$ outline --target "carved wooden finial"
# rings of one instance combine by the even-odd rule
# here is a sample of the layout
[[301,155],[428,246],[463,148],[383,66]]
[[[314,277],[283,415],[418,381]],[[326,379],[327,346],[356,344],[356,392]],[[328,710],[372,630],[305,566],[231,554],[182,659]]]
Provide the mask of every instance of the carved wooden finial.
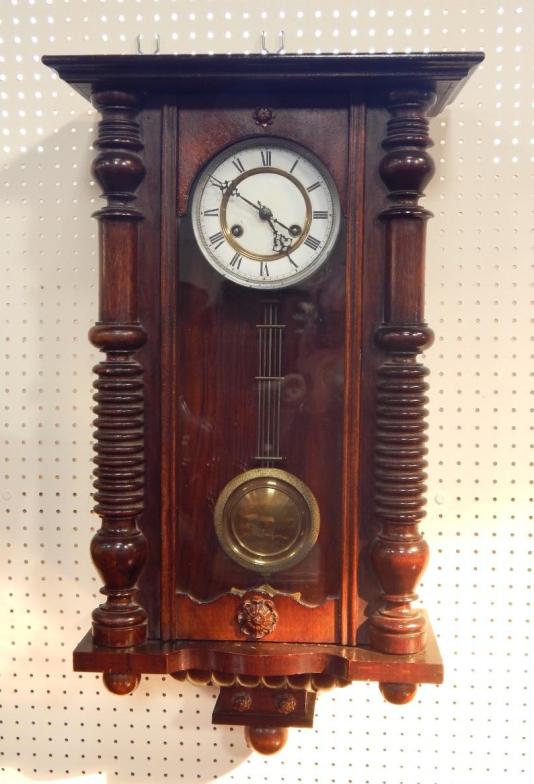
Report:
[[281,750],[287,742],[288,734],[288,727],[261,727],[245,726],[245,737],[249,746],[259,753],[266,755],[271,755]]
[[413,700],[417,692],[417,684],[409,683],[400,683],[380,682],[379,685],[380,691],[385,699],[392,704],[403,705],[408,703]]
[[114,694],[120,696],[126,695],[134,691],[139,684],[141,678],[140,674],[134,673],[107,673],[103,673],[103,681],[107,689]]

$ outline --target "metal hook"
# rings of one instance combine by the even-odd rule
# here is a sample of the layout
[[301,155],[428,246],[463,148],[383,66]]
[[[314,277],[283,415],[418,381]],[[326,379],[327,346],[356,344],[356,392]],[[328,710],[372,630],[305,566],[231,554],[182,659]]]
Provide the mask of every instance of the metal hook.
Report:
[[266,46],[266,32],[264,31],[261,32],[261,54],[280,54],[284,52],[285,48],[285,33],[282,29],[279,34],[280,45],[278,49],[274,52],[269,52]]
[[[144,53],[142,47],[142,43],[143,37],[141,33],[136,36],[137,48],[137,53],[142,55],[146,53]],[[158,54],[160,50],[160,37],[157,33],[154,38],[155,46],[154,50],[153,50],[152,54]]]

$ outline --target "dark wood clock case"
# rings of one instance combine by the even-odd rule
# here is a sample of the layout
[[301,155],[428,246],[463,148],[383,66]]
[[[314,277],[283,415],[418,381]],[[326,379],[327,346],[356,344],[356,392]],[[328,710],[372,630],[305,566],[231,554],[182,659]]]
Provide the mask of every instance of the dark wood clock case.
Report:
[[[424,515],[427,371],[418,356],[433,340],[424,318],[424,243],[428,211],[418,203],[433,172],[427,117],[438,113],[449,103],[483,57],[477,52],[445,54],[334,56],[56,56],[43,59],[101,112],[93,170],[106,203],[96,214],[100,227],[100,310],[89,339],[104,353],[95,370],[95,510],[102,522],[90,549],[103,583],[104,602],[93,612],[93,628],[74,651],[75,670],[103,672],[107,687],[119,695],[134,689],[142,673],[163,673],[221,687],[212,721],[245,725],[253,747],[268,753],[282,746],[287,726],[311,726],[316,690],[366,679],[378,681],[386,699],[402,704],[412,698],[419,682],[440,683],[442,664],[427,616],[417,605],[415,590],[429,554],[417,527]],[[329,170],[340,196],[342,223],[339,238],[326,264],[305,282],[272,292],[245,288],[225,279],[207,264],[195,242],[190,219],[190,190],[205,164],[227,145],[257,136],[288,139],[312,151]],[[257,331],[268,312],[285,340],[279,388],[280,465],[311,487],[321,514],[317,540],[303,560],[273,573],[257,573],[229,557],[219,543],[213,520],[217,497],[230,479],[254,466],[257,422]]]

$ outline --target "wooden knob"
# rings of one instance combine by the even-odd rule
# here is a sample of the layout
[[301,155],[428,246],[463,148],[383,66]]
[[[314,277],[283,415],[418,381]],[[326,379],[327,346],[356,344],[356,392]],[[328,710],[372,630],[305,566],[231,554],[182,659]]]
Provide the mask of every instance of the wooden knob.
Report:
[[103,681],[108,690],[117,695],[124,695],[133,692],[140,682],[141,676],[135,673],[103,673]]
[[401,683],[393,683],[381,682],[379,685],[380,690],[385,699],[392,704],[402,705],[411,701],[415,695],[417,690],[417,684]]
[[287,740],[288,734],[288,728],[284,727],[255,727],[245,726],[245,737],[248,745],[259,753],[266,755],[270,755],[275,753],[282,749]]

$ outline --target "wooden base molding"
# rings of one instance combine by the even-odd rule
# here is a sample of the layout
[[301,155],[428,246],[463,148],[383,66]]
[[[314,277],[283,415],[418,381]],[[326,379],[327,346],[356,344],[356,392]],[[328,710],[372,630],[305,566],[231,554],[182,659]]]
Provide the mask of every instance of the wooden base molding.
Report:
[[221,688],[212,719],[216,723],[244,726],[248,744],[259,753],[270,754],[280,750],[286,742],[288,727],[312,727],[316,692],[349,685],[351,681],[378,681],[381,693],[388,702],[399,705],[406,704],[415,696],[419,683],[441,683],[443,679],[443,664],[431,627],[425,618],[428,636],[425,650],[413,655],[382,654],[367,647],[278,643],[218,642],[187,641],[167,643],[152,641],[126,649],[111,649],[94,645],[91,633],[87,634],[74,651],[74,670],[79,671],[102,672],[105,686],[116,695],[128,694],[138,686],[142,674],[168,674],[178,681],[187,681],[196,686],[212,685]]
[[73,664],[76,671],[91,672],[147,674],[168,674],[180,680],[230,687],[288,688],[315,691],[353,681],[376,681],[384,683],[441,683],[443,678],[443,665],[431,626],[427,621],[428,640],[424,651],[411,655],[398,655],[384,654],[367,647],[278,643],[219,642],[187,641],[164,642],[152,640],[126,649],[112,649],[95,645],[89,632],[76,648],[73,655]]

